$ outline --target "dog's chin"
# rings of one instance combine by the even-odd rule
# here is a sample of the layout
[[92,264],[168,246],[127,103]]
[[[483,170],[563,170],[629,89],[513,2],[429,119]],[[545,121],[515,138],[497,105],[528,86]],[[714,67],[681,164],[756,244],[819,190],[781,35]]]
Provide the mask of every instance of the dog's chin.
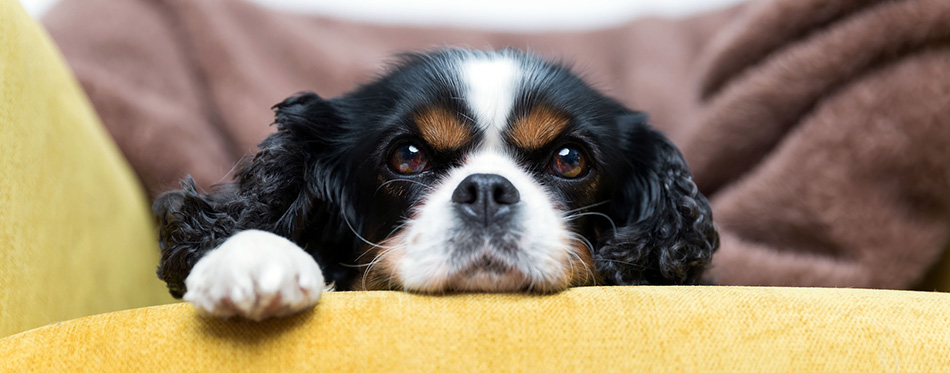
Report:
[[446,287],[449,291],[454,292],[527,292],[530,286],[530,280],[520,271],[513,268],[509,268],[501,271],[492,269],[476,268],[472,267],[449,278],[446,282]]
[[531,280],[522,270],[502,259],[487,253],[475,257],[467,262],[462,268],[449,277],[446,283],[446,288],[456,292],[527,292],[531,286]]
[[529,265],[519,264],[516,260],[498,254],[498,250],[485,249],[482,253],[477,253],[431,274],[424,279],[402,284],[403,289],[407,291],[430,294],[459,293],[476,293],[480,292],[497,293],[534,293],[541,294],[557,292],[567,288],[570,281],[566,273],[559,271],[551,271],[552,268],[536,268]]
[[425,286],[421,287],[406,286],[404,290],[412,292],[431,294],[464,293],[524,293],[547,294],[564,290],[568,287],[566,282],[556,283],[534,282],[520,270],[513,268],[502,271],[471,268],[448,276],[442,279],[434,278]]

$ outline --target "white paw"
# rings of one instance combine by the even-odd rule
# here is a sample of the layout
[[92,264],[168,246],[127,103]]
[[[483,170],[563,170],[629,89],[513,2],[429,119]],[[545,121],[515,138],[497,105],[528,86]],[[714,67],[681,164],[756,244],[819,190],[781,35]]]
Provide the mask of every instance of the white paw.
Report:
[[313,306],[319,299],[324,287],[323,275],[314,259],[294,243],[278,235],[258,230],[247,230],[234,235],[217,248],[207,253],[194,267],[185,281],[187,291],[183,298],[202,312],[221,317],[228,317],[236,315],[255,320],[292,314]]

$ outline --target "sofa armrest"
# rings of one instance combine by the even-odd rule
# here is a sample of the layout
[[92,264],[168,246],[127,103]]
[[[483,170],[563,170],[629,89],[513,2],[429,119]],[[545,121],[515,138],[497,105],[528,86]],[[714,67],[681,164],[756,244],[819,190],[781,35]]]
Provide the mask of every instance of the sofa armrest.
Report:
[[549,296],[475,294],[428,296],[394,292],[343,292],[326,294],[315,309],[291,317],[267,321],[221,320],[198,316],[189,304],[150,307],[88,317],[0,339],[0,370],[23,371],[42,367],[49,370],[126,371],[206,371],[433,371],[456,370],[491,371],[853,371],[938,371],[950,366],[950,294],[881,290],[715,287],[578,287]]
[[94,111],[47,35],[23,10],[18,1],[0,1],[0,337],[53,322],[98,313],[167,302],[171,300],[154,274],[159,252],[147,201],[136,178],[98,120]]

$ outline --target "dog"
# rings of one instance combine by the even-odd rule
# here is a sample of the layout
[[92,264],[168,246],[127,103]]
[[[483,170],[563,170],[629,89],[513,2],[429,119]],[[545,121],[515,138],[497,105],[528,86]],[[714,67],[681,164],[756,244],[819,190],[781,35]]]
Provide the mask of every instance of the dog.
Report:
[[299,93],[274,106],[277,131],[262,142],[254,159],[238,167],[233,181],[202,194],[190,178],[182,181],[182,189],[162,195],[153,206],[160,225],[161,258],[158,273],[174,297],[183,297],[206,314],[260,319],[295,313],[313,306],[330,283],[336,290],[400,290],[430,294],[461,292],[506,292],[549,293],[583,285],[698,284],[720,242],[708,201],[696,188],[683,156],[669,140],[647,123],[647,115],[629,109],[593,89],[563,65],[516,49],[491,50],[444,49],[403,55],[389,72],[341,97],[325,99],[313,93]]

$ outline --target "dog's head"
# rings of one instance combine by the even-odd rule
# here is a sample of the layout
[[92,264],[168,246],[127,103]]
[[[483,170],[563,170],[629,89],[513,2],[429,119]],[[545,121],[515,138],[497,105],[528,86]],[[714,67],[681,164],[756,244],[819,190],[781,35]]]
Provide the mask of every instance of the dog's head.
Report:
[[589,87],[566,68],[519,51],[445,50],[407,56],[387,74],[345,96],[326,100],[311,93],[298,94],[275,106],[278,132],[262,143],[260,154],[237,176],[240,185],[273,183],[272,203],[284,207],[272,230],[288,235],[316,257],[339,288],[398,289],[423,292],[466,291],[558,291],[574,284],[696,284],[719,243],[707,201],[696,189],[683,158],[667,139],[647,125],[645,115],[627,109]]

